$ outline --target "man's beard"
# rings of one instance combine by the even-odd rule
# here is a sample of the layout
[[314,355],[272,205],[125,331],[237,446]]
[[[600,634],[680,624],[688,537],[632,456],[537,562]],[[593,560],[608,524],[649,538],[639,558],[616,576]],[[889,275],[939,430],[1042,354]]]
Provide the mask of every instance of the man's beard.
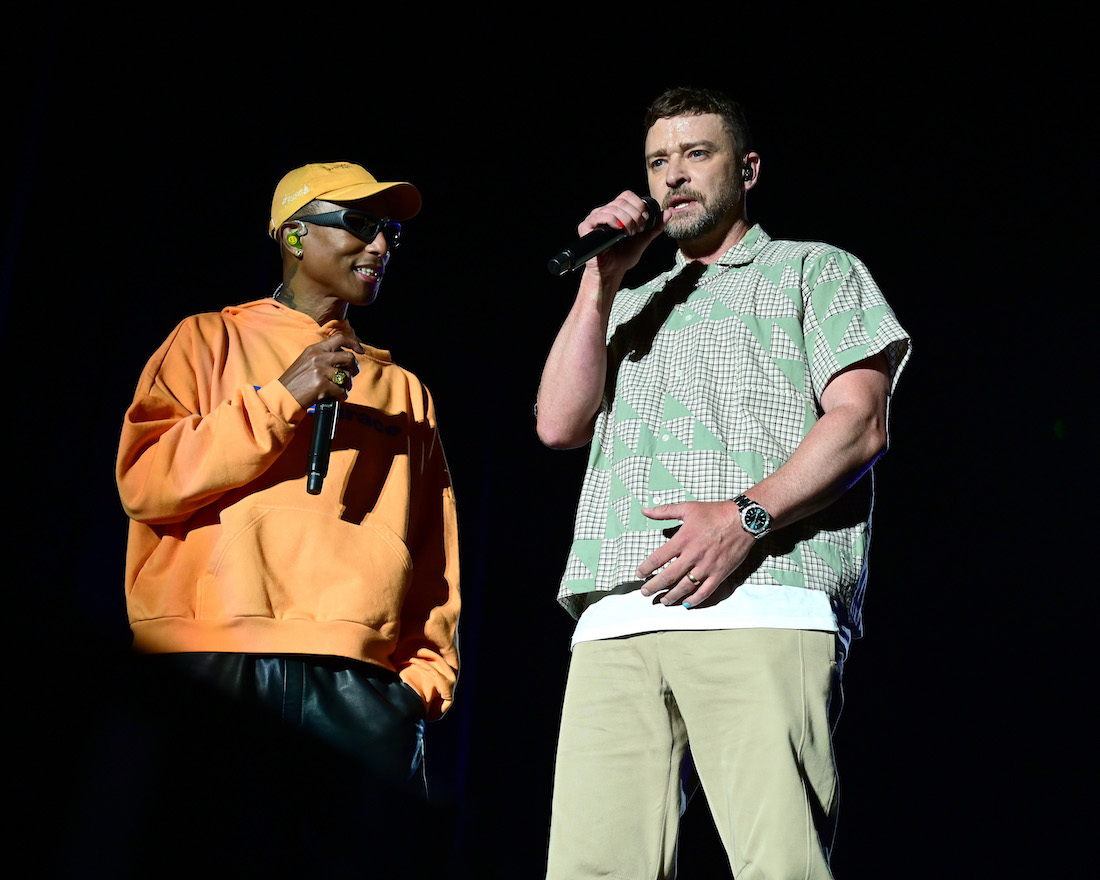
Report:
[[715,196],[713,200],[707,201],[699,192],[686,188],[671,191],[666,195],[664,208],[675,197],[688,197],[695,200],[701,210],[695,211],[692,216],[679,216],[675,214],[669,219],[664,230],[669,237],[678,242],[691,240],[707,235],[723,223],[735,210],[740,197],[740,188],[728,183]]

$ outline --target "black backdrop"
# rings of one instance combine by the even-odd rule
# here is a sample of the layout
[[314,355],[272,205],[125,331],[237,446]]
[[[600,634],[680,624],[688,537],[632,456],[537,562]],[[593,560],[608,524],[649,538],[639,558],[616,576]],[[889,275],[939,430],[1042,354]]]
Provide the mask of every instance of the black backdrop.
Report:
[[[763,166],[749,211],[775,237],[827,239],[866,260],[916,342],[893,408],[893,449],[882,464],[866,636],[853,650],[837,744],[843,791],[835,870],[843,878],[1057,874],[1049,861],[1079,849],[1070,819],[1085,806],[1078,629],[1095,591],[1073,497],[1085,488],[1092,286],[1082,207],[1096,180],[1085,163],[1081,104],[1091,86],[1070,19],[1042,29],[899,15],[893,25],[855,25],[839,11],[786,18],[699,10],[640,15],[628,41],[605,29],[554,38],[563,15],[534,13],[524,27],[456,13],[445,16],[273,10],[238,30],[207,9],[119,20],[49,4],[12,22],[7,105],[16,130],[6,138],[2,321],[9,452],[10,635],[20,748],[12,756],[20,860],[75,877],[230,866],[249,856],[270,872],[321,877],[395,849],[422,866],[446,858],[463,877],[539,877],[544,857],[556,727],[571,623],[553,602],[586,453],[546,451],[534,436],[531,408],[542,361],[571,299],[573,280],[549,277],[544,263],[592,206],[642,182],[640,116],[661,88],[686,83],[720,87],[747,104]],[[442,813],[410,818],[397,806],[369,819],[373,830],[327,839],[307,817],[341,815],[349,777],[313,755],[290,767],[264,751],[274,732],[145,680],[129,661],[122,591],[125,522],[111,480],[119,423],[144,360],[184,315],[268,295],[279,279],[275,246],[265,236],[270,191],[283,172],[307,161],[358,160],[379,177],[415,181],[425,198],[374,306],[352,319],[360,334],[418,373],[434,392],[459,502],[464,575],[463,676],[455,709],[429,730],[429,768]],[[687,878],[724,877],[723,860],[701,802],[690,806],[681,865]],[[634,281],[665,265],[672,249],[662,240],[649,250]],[[48,848],[29,846],[32,829],[50,833]]]

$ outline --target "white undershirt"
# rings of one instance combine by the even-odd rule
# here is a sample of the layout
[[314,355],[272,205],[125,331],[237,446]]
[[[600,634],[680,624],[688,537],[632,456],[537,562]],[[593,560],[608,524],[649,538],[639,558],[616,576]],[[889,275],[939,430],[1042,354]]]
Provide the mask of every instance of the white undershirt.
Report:
[[686,608],[681,605],[665,606],[634,589],[621,593],[607,593],[586,608],[577,622],[571,642],[571,648],[580,642],[612,638],[664,630],[708,630],[764,627],[838,632],[841,651],[846,655],[850,640],[850,630],[839,622],[832,603],[827,594],[821,591],[781,585],[761,585],[742,583],[727,597],[711,606]]

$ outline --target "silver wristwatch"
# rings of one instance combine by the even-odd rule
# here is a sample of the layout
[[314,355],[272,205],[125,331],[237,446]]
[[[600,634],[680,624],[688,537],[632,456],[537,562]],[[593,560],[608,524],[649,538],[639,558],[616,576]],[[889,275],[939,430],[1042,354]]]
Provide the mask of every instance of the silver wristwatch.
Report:
[[771,516],[763,506],[742,494],[737,496],[734,500],[738,507],[740,512],[742,527],[756,539],[760,539],[770,531],[771,525]]

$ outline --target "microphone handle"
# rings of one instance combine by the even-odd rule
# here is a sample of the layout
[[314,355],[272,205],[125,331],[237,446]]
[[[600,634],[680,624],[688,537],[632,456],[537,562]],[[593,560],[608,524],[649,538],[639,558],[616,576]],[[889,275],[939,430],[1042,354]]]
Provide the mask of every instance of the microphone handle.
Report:
[[326,398],[316,404],[314,412],[314,425],[310,453],[307,480],[307,493],[314,495],[319,494],[328,471],[331,443],[334,436],[339,406],[339,401],[333,398]]
[[601,225],[581,238],[573,245],[562,250],[548,261],[548,269],[552,274],[560,275],[581,266],[590,259],[627,237],[625,230],[614,229],[605,225]]

